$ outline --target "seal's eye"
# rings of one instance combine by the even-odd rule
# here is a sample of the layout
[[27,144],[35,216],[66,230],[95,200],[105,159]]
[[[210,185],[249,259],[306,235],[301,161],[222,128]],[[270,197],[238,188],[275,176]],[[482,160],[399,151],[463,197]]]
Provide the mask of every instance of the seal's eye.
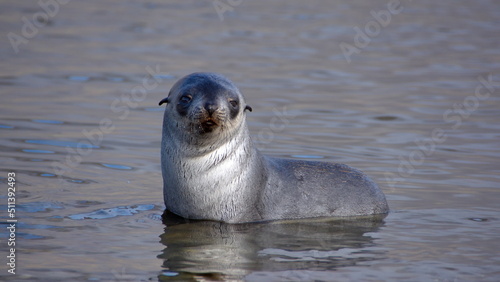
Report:
[[234,108],[238,107],[238,101],[234,100],[229,100],[230,105]]
[[180,98],[179,102],[180,104],[184,104],[185,105],[189,103],[192,99],[192,96],[190,95],[184,95]]

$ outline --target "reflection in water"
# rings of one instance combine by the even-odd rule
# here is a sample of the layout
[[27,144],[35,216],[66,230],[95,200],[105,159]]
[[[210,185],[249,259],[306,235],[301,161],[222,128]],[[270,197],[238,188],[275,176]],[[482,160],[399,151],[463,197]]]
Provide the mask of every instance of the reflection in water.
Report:
[[194,277],[201,279],[240,279],[250,274],[256,278],[267,272],[277,272],[283,278],[288,275],[293,276],[298,274],[291,270],[325,271],[347,266],[353,266],[360,262],[379,260],[384,257],[382,251],[371,250],[375,245],[372,237],[366,233],[377,231],[384,223],[383,216],[369,217],[350,219],[313,219],[247,224],[229,224],[207,221],[191,221],[180,219],[173,215],[169,214],[164,217],[165,233],[161,235],[161,243],[166,246],[159,258],[163,260],[163,267],[169,270],[168,275],[160,275],[160,279],[167,279],[177,272],[176,279]]

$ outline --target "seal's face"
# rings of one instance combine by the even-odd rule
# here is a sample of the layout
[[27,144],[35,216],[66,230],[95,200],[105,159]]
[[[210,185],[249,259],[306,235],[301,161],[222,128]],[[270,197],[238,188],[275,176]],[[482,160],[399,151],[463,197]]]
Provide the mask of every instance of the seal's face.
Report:
[[251,110],[249,106],[244,105],[243,98],[238,89],[227,79],[223,76],[211,73],[194,73],[183,78],[176,83],[172,88],[168,97],[159,103],[165,102],[169,103],[168,107],[175,119],[182,120],[182,129],[188,132],[189,138],[203,136],[207,139],[210,134],[217,135],[221,132],[228,133],[242,123],[242,114],[246,109]]
[[237,117],[240,112],[240,101],[238,93],[230,89],[225,88],[215,81],[209,80],[203,81],[196,81],[197,83],[184,87],[173,102],[176,104],[175,109],[180,117],[187,118],[191,124],[192,128],[200,134],[209,133],[218,129],[222,130],[227,123],[232,121]]

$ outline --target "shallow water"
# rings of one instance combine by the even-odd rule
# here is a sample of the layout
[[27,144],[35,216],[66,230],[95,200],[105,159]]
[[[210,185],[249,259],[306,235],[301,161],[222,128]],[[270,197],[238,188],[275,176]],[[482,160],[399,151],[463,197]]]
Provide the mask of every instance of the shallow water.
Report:
[[[74,1],[51,8],[54,13],[44,18],[37,1],[3,1],[0,5],[0,67],[0,137],[1,217],[6,222],[8,172],[15,172],[17,184],[16,275],[7,273],[7,230],[1,227],[1,280],[86,281],[195,280],[300,281],[368,281],[372,280],[412,281],[500,281],[500,249],[498,245],[500,200],[500,106],[500,4],[494,1],[402,1],[388,13],[388,1],[242,1],[219,16],[212,1],[146,2],[128,1]],[[236,226],[204,222],[165,226],[159,218],[163,210],[159,152],[163,108],[156,106],[180,76],[199,70],[222,72],[237,84],[254,110],[247,118],[254,141],[264,153],[282,157],[340,162],[362,169],[379,184],[387,196],[392,213],[380,220],[322,220]],[[15,51],[8,39],[9,31],[24,38]],[[341,42],[358,48],[348,58],[342,53]],[[370,35],[357,36],[354,28],[367,29]],[[38,22],[31,30],[22,17],[33,23],[34,14]],[[378,26],[373,15],[383,15]]]

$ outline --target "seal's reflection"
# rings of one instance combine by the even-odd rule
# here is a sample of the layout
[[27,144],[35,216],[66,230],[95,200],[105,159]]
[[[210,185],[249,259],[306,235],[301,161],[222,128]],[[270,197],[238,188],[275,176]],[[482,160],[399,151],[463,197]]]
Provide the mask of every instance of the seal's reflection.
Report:
[[[318,271],[333,270],[338,267],[354,265],[362,261],[376,260],[382,257],[383,253],[367,249],[374,246],[373,238],[365,234],[369,232],[375,232],[384,224],[383,220],[384,216],[376,216],[348,219],[308,219],[288,221],[242,224],[228,224],[210,221],[192,221],[180,218],[170,213],[165,213],[162,220],[166,226],[165,231],[161,236],[161,243],[165,245],[163,252],[158,257],[163,260],[163,267],[175,280],[180,279],[212,280],[241,279],[252,272],[265,271],[281,271],[304,269]],[[168,280],[168,275],[160,275],[160,280]]]

